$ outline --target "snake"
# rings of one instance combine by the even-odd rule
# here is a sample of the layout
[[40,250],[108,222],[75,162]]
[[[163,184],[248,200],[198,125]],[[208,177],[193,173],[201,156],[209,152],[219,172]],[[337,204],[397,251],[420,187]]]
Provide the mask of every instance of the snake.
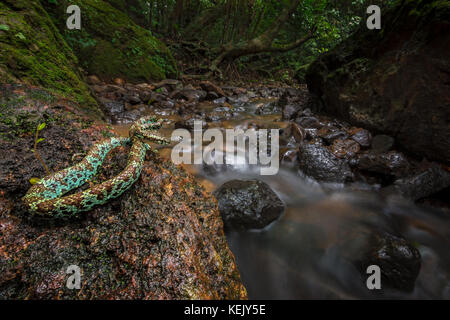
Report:
[[[113,137],[100,141],[91,147],[82,161],[74,165],[44,177],[31,187],[22,199],[29,213],[40,216],[51,217],[72,217],[82,212],[88,211],[95,207],[106,203],[112,199],[117,198],[130,188],[139,178],[142,170],[146,154],[151,148],[148,142],[152,142],[163,145],[170,144],[169,140],[156,134],[156,130],[160,129],[164,121],[153,117],[142,117],[131,125],[128,137]],[[106,156],[110,151],[119,146],[131,146],[126,166],[121,172],[112,178],[99,184],[91,185],[88,189],[67,195],[66,194],[82,186],[96,175]]]

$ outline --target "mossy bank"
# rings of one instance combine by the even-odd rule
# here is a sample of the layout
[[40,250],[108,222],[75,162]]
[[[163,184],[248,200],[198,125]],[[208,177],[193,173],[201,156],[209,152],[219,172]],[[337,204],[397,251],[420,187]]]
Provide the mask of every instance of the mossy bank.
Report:
[[78,60],[57,29],[39,1],[35,0],[5,0],[0,3],[0,82],[4,83],[23,82],[45,88],[58,95],[77,102],[84,109],[88,111],[98,111],[97,104],[90,94],[78,67]]
[[[167,77],[174,77],[177,73],[176,64],[168,48],[148,31],[134,23],[128,15],[118,10],[107,2],[98,0],[76,0],[72,1],[44,1],[43,4],[68,43],[79,58],[81,66],[91,74],[95,74],[106,80],[110,80],[116,77],[121,77],[132,82],[138,82],[163,79]],[[66,12],[68,5],[79,5],[81,12],[81,30],[69,30],[66,26],[66,20],[69,16]]]

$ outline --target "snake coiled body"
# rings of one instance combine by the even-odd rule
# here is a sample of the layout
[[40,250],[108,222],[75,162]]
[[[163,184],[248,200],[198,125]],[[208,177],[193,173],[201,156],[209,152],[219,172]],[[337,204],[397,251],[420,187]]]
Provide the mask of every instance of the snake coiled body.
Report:
[[[131,187],[139,179],[144,162],[146,153],[150,146],[144,141],[147,139],[160,144],[168,144],[167,140],[152,133],[152,131],[161,127],[162,121],[151,117],[144,117],[135,122],[130,130],[130,138],[115,137],[104,140],[94,145],[82,161],[75,165],[52,174],[42,179],[29,189],[23,200],[30,213],[43,216],[70,217],[82,212],[91,210],[95,206],[104,204],[110,200],[118,197]],[[107,154],[117,146],[131,145],[126,168],[115,177],[80,192],[65,196],[63,195],[81,186],[95,176]]]

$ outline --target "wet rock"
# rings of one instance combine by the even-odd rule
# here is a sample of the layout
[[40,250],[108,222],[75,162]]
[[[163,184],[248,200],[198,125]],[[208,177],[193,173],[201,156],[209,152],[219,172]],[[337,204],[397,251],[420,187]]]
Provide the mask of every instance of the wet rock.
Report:
[[358,129],[357,132],[352,135],[351,138],[352,139],[357,142],[360,146],[366,148],[370,147],[370,146],[372,142],[372,136],[370,132],[364,129]]
[[226,95],[222,89],[218,86],[214,84],[209,81],[204,81],[200,83],[200,86],[204,91],[208,92],[212,92],[218,95],[218,97],[225,97]]
[[188,89],[183,89],[181,90],[175,90],[170,96],[171,99],[181,100],[182,99],[189,101],[189,102],[203,100],[206,96],[207,95],[205,91]]
[[250,100],[248,96],[244,94],[238,94],[240,95],[236,96],[227,97],[227,101],[231,104],[236,104],[240,105],[248,103]]
[[109,84],[107,85],[106,86],[106,92],[113,92],[122,96],[126,96],[128,93],[128,91],[124,88],[120,86]]
[[350,158],[356,155],[360,150],[360,145],[355,141],[351,139],[341,140],[343,139],[339,139],[335,140],[330,148],[331,152],[337,157],[343,159]]
[[113,79],[115,80],[113,81],[115,85],[119,86],[123,86],[125,85],[125,81],[124,80],[120,78],[115,78],[117,79]]
[[333,144],[334,141],[338,139],[343,140],[348,140],[346,139],[350,136],[344,131],[335,129],[330,132],[328,132],[322,136],[321,136],[326,143],[329,144]]
[[[162,87],[158,89],[157,88],[157,92],[158,92],[165,96],[169,96],[169,88],[168,90],[167,87]],[[175,90],[170,90],[170,91],[174,91]]]
[[222,104],[226,103],[227,99],[226,97],[222,97],[222,98],[215,99],[213,102],[216,104]]
[[304,128],[304,130],[306,133],[306,139],[312,141],[317,141],[318,144],[322,145],[322,140],[321,140],[318,132],[319,130],[315,128]]
[[142,102],[138,95],[131,95],[129,96],[128,96],[126,100],[132,104],[134,104],[134,105],[142,103]]
[[106,91],[106,87],[101,85],[92,85],[91,88],[96,94],[100,94]]
[[186,129],[191,131],[194,130],[194,123],[195,121],[203,123],[202,124],[202,129],[204,129],[208,128],[208,126],[207,122],[203,119],[199,117],[189,117],[186,119],[180,120],[176,122],[175,123],[175,128],[178,129]]
[[170,100],[165,100],[158,103],[158,105],[162,108],[164,108],[171,109],[175,107],[175,105],[174,101]]
[[103,103],[105,111],[111,115],[115,115],[121,113],[125,111],[125,105],[123,102],[113,101],[107,101],[103,102]]
[[257,97],[256,93],[252,91],[248,91],[247,94],[247,96],[251,99],[253,99]]
[[158,93],[152,92],[151,99],[150,98],[151,103],[157,102],[161,102],[166,101],[167,97],[164,95],[160,93]]
[[224,112],[212,111],[207,114],[205,119],[208,121],[212,122],[216,122],[226,120],[231,118],[232,116],[232,114],[228,112]]
[[321,127],[321,125],[318,119],[314,117],[306,116],[301,117],[297,118],[295,122],[301,126],[305,128],[314,128],[316,129]]
[[447,4],[440,6],[438,1],[401,1],[383,12],[383,30],[367,30],[365,23],[350,37],[312,63],[306,75],[308,88],[316,97],[315,110],[340,117],[356,125],[375,131],[394,136],[398,145],[413,154],[450,165],[450,132],[448,124],[450,118],[449,75],[450,56],[449,51],[450,36],[448,20],[450,8]]
[[298,166],[298,149],[290,149],[284,150],[280,149],[280,153],[281,163],[289,167],[295,167],[297,164]]
[[152,92],[150,91],[142,91],[139,93],[139,97],[142,102],[146,104],[152,99]]
[[420,271],[421,265],[421,257],[418,250],[404,239],[387,233],[378,234],[376,233],[372,235],[365,253],[365,259],[358,263],[364,275],[368,266],[373,265],[379,266],[381,270],[381,278],[382,287],[387,286],[404,291],[413,291],[415,283]]
[[166,79],[154,84],[155,89],[159,89],[164,87],[170,89],[170,91],[173,91],[177,89],[181,89],[182,88],[182,84],[181,81],[172,79]]
[[247,93],[247,89],[243,88],[240,88],[238,87],[233,89],[233,93],[236,95],[246,95]]
[[417,200],[434,194],[449,187],[450,185],[450,172],[435,164],[435,165],[422,172],[413,176],[401,179],[395,181],[393,186],[387,187],[386,190],[394,190],[401,193],[404,196],[413,200]]
[[152,85],[148,83],[140,83],[135,86],[138,90],[145,91],[151,91],[155,89],[156,88]]
[[[65,220],[32,217],[25,211],[20,199],[30,186],[28,178],[45,176],[45,171],[30,150],[34,138],[32,134],[22,135],[12,134],[14,140],[7,142],[0,136],[0,152],[9,152],[8,157],[0,156],[0,249],[0,299],[68,299],[72,300],[105,299],[246,299],[246,291],[240,280],[233,255],[229,249],[223,231],[223,225],[215,200],[198,185],[196,181],[181,168],[148,152],[139,180],[122,196],[73,219]],[[27,110],[15,104],[1,110],[4,117],[8,112],[32,115],[36,112],[38,122],[30,125],[31,131],[45,118],[48,125],[41,133],[45,140],[41,143],[40,154],[49,167],[56,171],[75,164],[72,155],[81,152],[87,152],[94,142],[104,139],[104,134],[112,134],[105,124],[91,122],[83,116],[75,103],[61,102],[58,108],[52,104],[38,102],[35,94],[25,99]],[[101,181],[111,178],[120,172],[127,162],[129,148],[120,148],[107,157],[97,178]],[[70,265],[78,265],[82,273],[82,290],[70,290],[66,286],[69,275],[65,272]],[[8,128],[8,132],[14,133],[17,128],[26,128],[12,123]],[[0,100],[5,96],[3,91]],[[46,117],[51,114],[52,120]]]
[[299,166],[303,173],[319,181],[328,182],[334,182],[341,183],[351,181],[353,177],[351,170],[347,163],[333,155],[329,150],[324,147],[317,144],[305,144],[300,145],[298,156],[299,158]]
[[87,83],[90,85],[97,85],[101,84],[101,80],[95,75],[91,75],[87,77]]
[[298,103],[299,101],[301,92],[299,90],[292,88],[287,88],[282,94],[280,98],[278,104],[282,107],[286,105],[293,104],[300,104]]
[[306,137],[306,131],[302,127],[295,123],[292,123],[290,129],[291,127],[291,131],[292,135],[297,143],[300,143],[304,141]]
[[282,130],[281,131],[281,137],[283,145],[286,145],[288,141],[292,138],[293,138],[295,143],[299,143],[303,142],[306,138],[307,134],[304,128],[300,127],[299,125],[295,123],[291,123],[290,125]]
[[261,88],[260,90],[259,88],[259,95],[263,98],[269,98],[271,97],[271,93],[272,93],[270,89],[265,88]]
[[281,112],[280,108],[276,102],[267,102],[265,103],[259,104],[256,110],[255,111],[256,114],[261,115],[267,115],[278,114]]
[[372,143],[372,149],[374,153],[384,153],[390,151],[393,147],[395,142],[394,138],[391,137],[387,135],[377,135],[373,138]]
[[257,229],[262,229],[278,218],[284,211],[285,207],[282,201],[270,187],[264,182],[257,180],[244,181],[240,180],[232,180],[224,184],[215,191],[214,195],[218,201],[220,212],[224,221],[225,227],[238,230]]
[[189,84],[186,85],[182,88],[185,90],[196,90],[194,86],[193,85],[189,83]]
[[377,154],[371,152],[360,155],[358,163],[358,168],[361,170],[382,175],[389,176],[402,177],[409,173],[410,169],[410,165],[406,157],[401,153],[396,151],[392,151],[387,153]]
[[140,110],[136,109],[132,109],[134,110],[128,110],[116,115],[115,118],[116,122],[121,123],[132,123],[139,119],[142,115]]
[[206,100],[211,101],[211,100],[215,100],[219,98],[219,96],[216,92],[210,91],[209,91],[206,96]]
[[285,105],[282,109],[282,119],[285,120],[290,120],[295,119],[299,110],[300,110],[301,106],[296,104],[287,104],[289,105]]

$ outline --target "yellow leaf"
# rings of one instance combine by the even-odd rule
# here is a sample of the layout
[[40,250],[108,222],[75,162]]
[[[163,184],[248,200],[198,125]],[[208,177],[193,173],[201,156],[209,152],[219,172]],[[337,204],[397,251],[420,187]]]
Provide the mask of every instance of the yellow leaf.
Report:
[[30,178],[29,181],[32,185],[33,185],[37,184],[40,180],[39,178],[33,177],[34,178]]

